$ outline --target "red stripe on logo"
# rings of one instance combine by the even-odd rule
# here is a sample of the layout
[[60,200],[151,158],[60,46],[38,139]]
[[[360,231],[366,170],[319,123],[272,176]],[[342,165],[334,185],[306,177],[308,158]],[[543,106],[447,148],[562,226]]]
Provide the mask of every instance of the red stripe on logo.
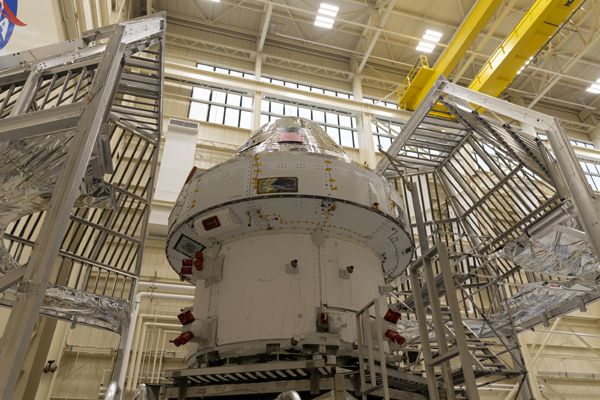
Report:
[[5,3],[2,13],[9,21],[15,25],[20,26],[26,26],[26,24],[24,23],[16,17],[7,5]]

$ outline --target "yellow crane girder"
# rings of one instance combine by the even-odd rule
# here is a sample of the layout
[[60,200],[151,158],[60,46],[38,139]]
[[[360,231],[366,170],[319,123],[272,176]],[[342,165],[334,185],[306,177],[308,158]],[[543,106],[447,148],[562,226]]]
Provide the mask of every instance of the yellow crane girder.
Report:
[[453,71],[464,56],[476,38],[500,5],[502,4],[502,0],[479,0],[472,8],[467,16],[456,32],[454,36],[446,48],[441,54],[433,67],[428,66],[426,58],[422,56],[417,64],[405,79],[404,85],[404,89],[399,91],[399,104],[401,108],[409,110],[414,110],[420,103],[439,77],[443,75],[447,76]]
[[470,84],[469,88],[495,97],[499,96],[510,84],[517,75],[519,71],[547,42],[574,11],[582,4],[584,0],[536,0],[513,29],[486,62]]

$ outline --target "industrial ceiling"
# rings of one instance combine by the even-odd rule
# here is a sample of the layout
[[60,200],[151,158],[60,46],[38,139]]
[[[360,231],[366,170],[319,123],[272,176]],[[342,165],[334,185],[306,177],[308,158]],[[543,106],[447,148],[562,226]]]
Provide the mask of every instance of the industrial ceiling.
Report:
[[[170,28],[167,42],[173,46],[190,46],[190,39],[202,39],[201,48],[206,49],[209,41],[212,45],[210,51],[231,55],[237,50],[252,58],[261,53],[275,55],[283,49],[339,62],[347,68],[342,78],[351,81],[355,70],[380,80],[379,86],[389,91],[388,99],[395,97],[395,90],[422,53],[415,49],[427,29],[442,33],[440,41],[428,57],[432,66],[443,50],[452,40],[458,28],[477,0],[427,1],[414,2],[398,1],[369,1],[349,0],[329,2],[339,7],[332,30],[314,25],[320,5],[320,1],[220,0],[194,0],[185,2],[173,0],[157,0],[152,5],[155,10],[167,11]],[[514,80],[502,96],[520,104],[569,113],[568,119],[576,123],[584,122],[582,131],[589,131],[598,123],[590,114],[600,117],[598,109],[600,95],[586,91],[600,78],[600,2],[588,0],[584,2]],[[467,54],[449,77],[451,81],[468,85],[477,72],[535,1],[504,0],[477,38]],[[196,33],[190,30],[185,38],[175,32],[178,27],[193,29]],[[340,75],[342,68],[327,73]],[[208,41],[203,32],[210,35]]]

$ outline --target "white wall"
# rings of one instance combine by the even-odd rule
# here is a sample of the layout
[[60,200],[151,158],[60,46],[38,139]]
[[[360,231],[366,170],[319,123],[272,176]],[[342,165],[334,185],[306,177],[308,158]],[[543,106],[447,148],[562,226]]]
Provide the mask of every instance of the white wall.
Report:
[[[58,1],[19,0],[16,16],[27,26],[14,26],[13,32],[6,46],[0,50],[0,55],[8,54],[46,45],[57,43],[65,40],[65,34],[63,29]],[[0,31],[4,26],[2,24]]]

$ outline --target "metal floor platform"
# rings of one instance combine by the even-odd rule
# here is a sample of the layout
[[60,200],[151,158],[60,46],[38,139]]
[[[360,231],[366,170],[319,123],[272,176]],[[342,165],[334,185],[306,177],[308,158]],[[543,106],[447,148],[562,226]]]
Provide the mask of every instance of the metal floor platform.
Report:
[[[177,399],[194,398],[200,396],[229,396],[233,393],[239,394],[250,393],[276,394],[288,390],[293,390],[306,393],[307,398],[318,397],[329,391],[334,389],[336,376],[343,377],[345,390],[356,395],[355,389],[359,386],[357,369],[342,368],[331,365],[327,365],[323,359],[318,360],[280,361],[242,365],[233,365],[166,371],[163,376],[174,383],[172,387],[164,387],[164,399]],[[387,367],[388,387],[396,394],[395,398],[425,399],[427,395],[427,382],[425,378],[411,373],[391,369]],[[383,397],[381,386],[381,375],[377,374],[375,380],[378,386],[372,390],[372,397]],[[367,379],[371,379],[370,374],[366,373]]]

